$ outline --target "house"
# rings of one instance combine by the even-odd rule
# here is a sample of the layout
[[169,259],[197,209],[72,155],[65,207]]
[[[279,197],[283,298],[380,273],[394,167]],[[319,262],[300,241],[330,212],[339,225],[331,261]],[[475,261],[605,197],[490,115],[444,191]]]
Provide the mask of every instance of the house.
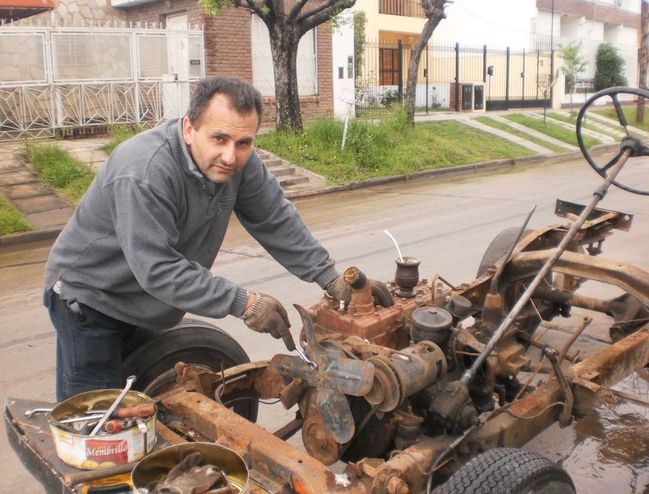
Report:
[[[129,25],[155,26],[180,31],[199,28],[204,31],[204,74],[209,77],[215,75],[233,75],[250,81],[263,93],[265,106],[264,125],[274,126],[275,118],[273,67],[267,28],[260,19],[244,8],[226,8],[217,16],[205,16],[197,0],[58,0],[58,6],[49,16],[56,25],[77,26],[96,24],[102,25],[111,23]],[[302,37],[298,54],[298,80],[302,115],[305,120],[333,114],[333,97],[332,32],[328,25],[324,24]],[[178,80],[183,80],[188,72],[196,71],[197,67],[191,65],[199,62],[197,57],[187,58],[187,43],[168,43],[169,72]]]
[[[560,63],[560,48],[573,41],[582,42],[582,54],[589,61],[583,79],[592,79],[595,68],[595,54],[600,43],[611,42],[624,58],[627,79],[631,85],[637,84],[637,55],[640,20],[640,0],[468,0],[455,0],[446,7],[447,18],[441,21],[432,36],[429,48],[422,57],[417,88],[417,107],[439,106],[460,111],[476,111],[539,105],[553,93],[552,106],[558,107],[569,99],[564,95]],[[426,20],[419,0],[358,0],[354,8],[365,13],[367,20],[365,28],[366,37],[365,74],[359,74],[380,88],[377,98],[385,97],[391,91],[400,91],[405,82],[410,46],[418,39]],[[551,85],[558,76],[558,84]]]

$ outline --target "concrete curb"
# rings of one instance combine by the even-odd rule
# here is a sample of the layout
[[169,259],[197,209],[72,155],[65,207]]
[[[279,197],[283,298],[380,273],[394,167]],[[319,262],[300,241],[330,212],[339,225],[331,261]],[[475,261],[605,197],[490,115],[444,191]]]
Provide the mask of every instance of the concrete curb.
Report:
[[520,165],[531,165],[541,163],[554,163],[582,157],[581,151],[567,151],[569,152],[529,156],[529,157],[495,160],[479,163],[455,166],[430,170],[425,170],[406,175],[398,175],[369,179],[365,181],[333,186],[314,190],[287,194],[288,199],[297,199],[338,192],[362,189],[380,185],[434,177],[445,178],[467,176],[479,172],[502,169]]
[[[509,159],[495,160],[486,162],[422,171],[407,175],[397,175],[370,179],[365,181],[320,188],[312,190],[287,193],[286,197],[290,200],[300,199],[344,191],[358,190],[388,184],[426,178],[443,178],[468,176],[480,172],[510,168],[517,165],[521,166],[539,164],[554,163],[582,157],[581,151],[570,151],[563,153],[557,153]],[[27,232],[0,236],[0,248],[9,248],[13,246],[56,239],[63,227],[56,227]],[[618,148],[619,144],[606,144],[592,149],[596,152],[607,151]]]
[[24,244],[37,242],[54,239],[58,236],[62,229],[62,228],[57,227],[55,228],[51,228],[21,233],[12,234],[3,236],[0,236],[0,247],[8,247],[20,244]]

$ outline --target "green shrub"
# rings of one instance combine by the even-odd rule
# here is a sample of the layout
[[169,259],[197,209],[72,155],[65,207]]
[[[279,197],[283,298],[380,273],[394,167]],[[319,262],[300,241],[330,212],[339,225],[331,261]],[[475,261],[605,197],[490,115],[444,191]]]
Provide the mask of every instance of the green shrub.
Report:
[[625,61],[619,54],[616,48],[609,43],[603,43],[599,45],[596,56],[595,89],[597,91],[611,87],[618,86],[627,86],[627,80],[624,74],[624,67]]

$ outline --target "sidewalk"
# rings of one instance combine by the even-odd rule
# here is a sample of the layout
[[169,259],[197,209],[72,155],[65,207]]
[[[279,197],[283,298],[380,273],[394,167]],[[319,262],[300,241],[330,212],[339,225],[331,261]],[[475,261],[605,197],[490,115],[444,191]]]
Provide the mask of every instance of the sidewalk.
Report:
[[[475,117],[484,116],[500,119],[500,114],[508,112],[470,113],[447,112],[416,116],[416,122],[445,120],[459,120],[466,124],[533,150],[536,156],[514,160],[509,159],[420,172],[407,177],[401,176],[384,177],[359,183],[352,183],[340,186],[326,186],[321,178],[260,150],[269,168],[277,177],[289,198],[293,199],[325,193],[369,187],[375,185],[428,176],[445,176],[473,173],[479,170],[507,167],[517,164],[568,159],[581,155],[565,143],[567,153],[556,153],[522,138],[488,126],[476,121]],[[0,193],[12,201],[34,227],[33,231],[0,237],[0,249],[17,249],[19,245],[46,240],[53,241],[70,218],[74,208],[61,199],[52,191],[41,186],[38,179],[22,156],[23,142],[1,142],[0,147]],[[56,143],[82,161],[87,163],[96,170],[103,164],[107,154],[101,149],[108,140],[104,136],[91,138],[62,140]],[[552,138],[545,136],[548,142],[552,142]],[[539,134],[529,130],[530,135]]]

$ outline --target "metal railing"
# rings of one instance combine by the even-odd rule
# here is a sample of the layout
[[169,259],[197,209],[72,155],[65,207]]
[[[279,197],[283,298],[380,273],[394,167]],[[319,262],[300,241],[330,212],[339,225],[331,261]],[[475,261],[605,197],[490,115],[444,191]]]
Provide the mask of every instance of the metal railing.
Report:
[[[203,32],[198,30],[174,31],[153,28],[41,27],[4,25],[0,27],[0,138],[41,137],[72,133],[79,129],[122,124],[155,125],[164,119],[184,113],[188,101],[190,86],[204,76]],[[177,46],[184,47],[179,52]]]
[[[431,44],[425,48],[420,61],[415,104],[417,111],[448,110],[483,110],[515,108],[534,106],[543,106],[543,82],[550,76],[551,52],[542,48],[529,52],[524,50],[496,49],[455,44]],[[361,114],[379,110],[399,101],[404,97],[411,46],[401,43],[388,43],[364,42],[361,61],[357,66],[356,82],[356,95],[357,113]]]

